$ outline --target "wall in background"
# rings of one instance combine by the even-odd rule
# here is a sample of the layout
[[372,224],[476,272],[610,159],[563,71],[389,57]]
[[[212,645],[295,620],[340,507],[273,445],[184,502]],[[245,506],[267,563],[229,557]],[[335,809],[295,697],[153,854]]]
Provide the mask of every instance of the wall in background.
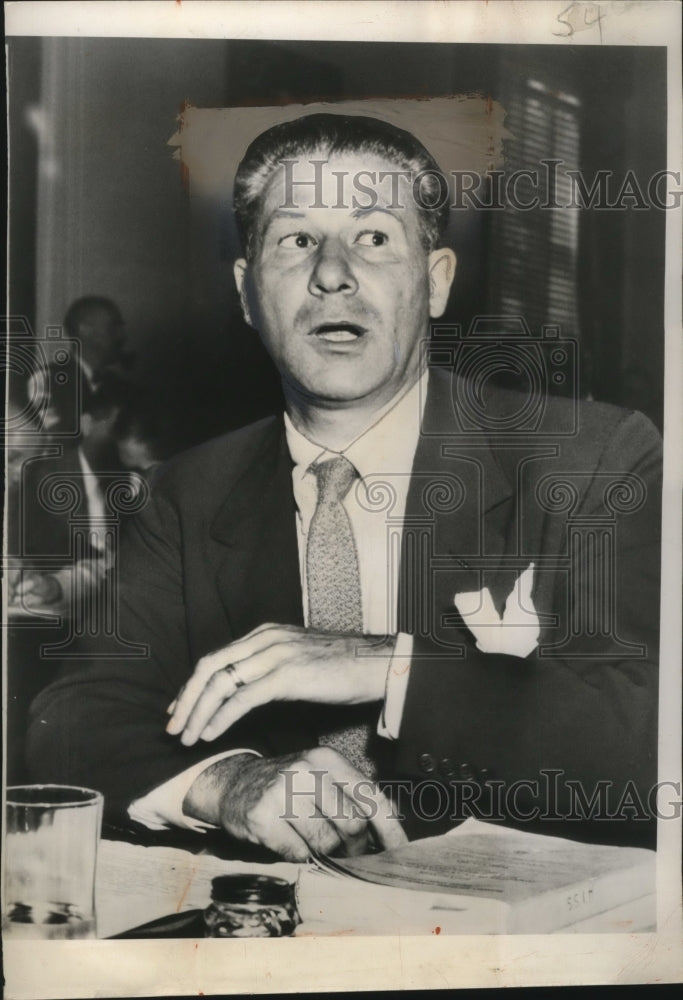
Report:
[[[255,335],[242,323],[234,291],[226,235],[192,207],[169,141],[177,127],[177,117],[186,100],[199,107],[253,106],[374,97],[424,97],[476,91],[505,103],[530,65],[530,47],[410,45],[372,44],[71,38],[9,39],[12,175],[11,302],[38,328],[60,322],[70,300],[84,293],[107,294],[119,303],[140,358],[140,376],[177,417],[173,432],[178,447],[254,418],[278,405],[277,381]],[[576,316],[584,363],[584,392],[642,409],[659,421],[663,356],[663,268],[664,212],[581,212],[576,263]],[[665,165],[665,63],[658,50],[534,47],[532,72],[549,88],[572,85],[579,98],[579,163],[589,175],[604,167],[622,175],[630,168],[642,176]],[[491,215],[471,213],[457,217],[450,232],[460,263],[446,322],[466,326],[492,304],[503,277],[490,263],[497,237]]]

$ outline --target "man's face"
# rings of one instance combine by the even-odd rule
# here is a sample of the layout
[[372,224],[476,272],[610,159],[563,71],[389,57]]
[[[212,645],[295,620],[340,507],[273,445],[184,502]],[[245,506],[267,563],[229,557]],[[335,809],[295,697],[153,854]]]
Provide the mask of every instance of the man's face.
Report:
[[[237,261],[235,273],[247,320],[258,330],[288,389],[302,399],[336,408],[366,402],[379,407],[415,381],[419,371],[421,342],[429,333],[429,317],[442,315],[456,264],[454,254],[447,248],[427,254],[420,239],[419,216],[409,186],[402,187],[397,198],[388,179],[379,180],[380,171],[397,171],[395,166],[381,158],[347,155],[327,161],[315,186],[299,183],[313,180],[314,170],[306,156],[292,166],[288,179],[283,168],[275,172],[266,190],[253,262]],[[355,177],[374,193],[370,195],[353,186]],[[294,181],[285,191],[286,180]]]
[[96,368],[114,364],[120,359],[126,344],[125,332],[122,320],[105,307],[98,307],[92,309],[79,325],[79,335],[81,339],[82,349],[85,360]]

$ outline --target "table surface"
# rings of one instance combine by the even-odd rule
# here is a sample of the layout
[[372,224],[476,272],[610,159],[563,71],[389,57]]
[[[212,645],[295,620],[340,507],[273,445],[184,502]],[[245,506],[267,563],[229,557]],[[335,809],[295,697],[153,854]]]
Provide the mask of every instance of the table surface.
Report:
[[[210,901],[211,879],[219,875],[248,873],[272,875],[296,883],[303,866],[276,860],[261,860],[267,855],[255,849],[248,858],[220,857],[209,849],[191,851],[172,845],[172,838],[164,845],[149,846],[105,838],[101,841],[98,862],[96,893],[98,936],[105,939],[154,920],[206,908]],[[312,919],[310,909],[306,920],[297,929],[296,936],[419,934],[434,933],[435,913],[424,899],[429,894],[413,893],[416,902],[408,920],[378,901],[376,916],[370,912],[365,894],[357,894],[339,908],[334,904],[328,906],[323,919]],[[652,894],[594,915],[556,933],[645,932],[654,931],[656,924],[656,897]],[[471,934],[473,930],[467,914],[441,913],[435,916],[444,933]],[[506,933],[502,925],[493,933]],[[354,917],[357,912],[360,918],[356,927]],[[163,937],[163,931],[154,936]]]

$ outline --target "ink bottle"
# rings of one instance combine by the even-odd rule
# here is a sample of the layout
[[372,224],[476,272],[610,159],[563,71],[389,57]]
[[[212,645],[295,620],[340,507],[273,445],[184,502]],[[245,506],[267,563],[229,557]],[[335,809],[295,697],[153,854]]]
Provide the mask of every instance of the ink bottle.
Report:
[[211,903],[203,913],[207,937],[275,937],[292,935],[297,925],[301,922],[296,906],[293,885],[283,879],[264,875],[239,874],[216,877],[212,880]]

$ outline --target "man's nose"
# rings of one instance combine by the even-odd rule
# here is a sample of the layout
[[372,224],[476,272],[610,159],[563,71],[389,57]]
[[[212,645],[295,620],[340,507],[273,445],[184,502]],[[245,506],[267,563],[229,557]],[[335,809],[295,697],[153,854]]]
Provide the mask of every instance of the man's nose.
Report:
[[309,282],[309,291],[315,295],[342,293],[349,295],[354,294],[357,290],[358,284],[346,252],[343,246],[337,241],[325,240],[321,244],[317,252],[314,265]]

